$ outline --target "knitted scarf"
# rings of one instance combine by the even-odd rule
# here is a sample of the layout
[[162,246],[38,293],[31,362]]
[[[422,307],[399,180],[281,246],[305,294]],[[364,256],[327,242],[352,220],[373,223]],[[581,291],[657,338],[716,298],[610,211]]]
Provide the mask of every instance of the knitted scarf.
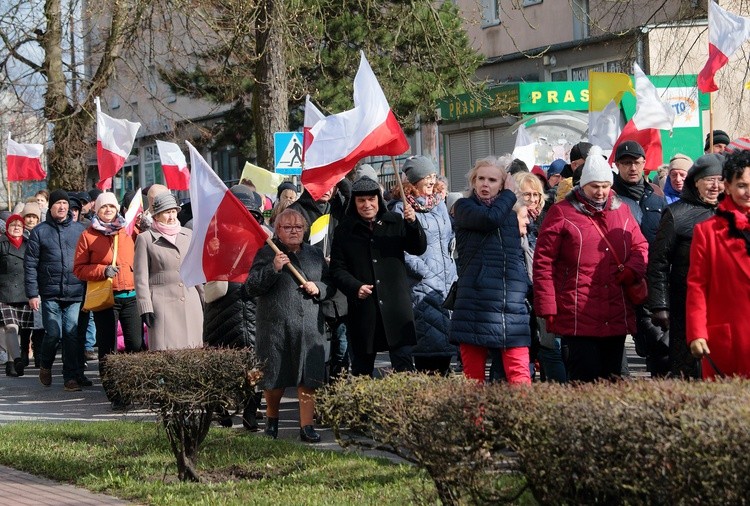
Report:
[[591,212],[602,212],[607,204],[609,200],[609,198],[604,201],[600,203],[593,200],[586,196],[584,192],[580,186],[576,186],[573,190],[575,196],[583,205],[588,207]]
[[116,217],[112,222],[108,223],[102,222],[97,215],[93,215],[91,219],[91,227],[96,230],[107,236],[115,235],[120,229],[124,227],[125,221],[122,216],[118,215]]
[[442,199],[438,198],[434,195],[416,197],[410,194],[406,196],[407,202],[411,205],[415,212],[426,213],[428,212],[440,203]]
[[741,239],[745,241],[746,249],[749,256],[750,254],[750,222],[747,211],[739,208],[729,195],[718,204],[716,215],[728,221],[729,237]]
[[473,191],[474,195],[477,199],[488,207],[491,207],[495,200],[499,197],[500,193],[499,193],[494,196],[487,199],[484,199],[479,196],[476,192],[477,191]]

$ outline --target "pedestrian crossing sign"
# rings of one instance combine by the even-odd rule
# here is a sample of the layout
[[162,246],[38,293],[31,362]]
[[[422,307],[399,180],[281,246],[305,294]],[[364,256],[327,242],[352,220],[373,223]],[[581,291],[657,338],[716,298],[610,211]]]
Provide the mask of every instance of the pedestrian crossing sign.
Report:
[[301,175],[302,167],[302,150],[303,136],[301,132],[274,132],[274,139],[275,173],[290,175]]

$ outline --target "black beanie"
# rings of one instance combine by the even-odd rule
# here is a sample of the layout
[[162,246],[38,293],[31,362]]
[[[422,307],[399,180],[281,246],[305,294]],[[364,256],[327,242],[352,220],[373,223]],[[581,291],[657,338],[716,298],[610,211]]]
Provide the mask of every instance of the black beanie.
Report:
[[62,200],[69,201],[69,195],[65,190],[61,189],[57,189],[50,193],[49,204],[51,206],[56,202]]
[[[713,144],[722,144],[726,145],[730,144],[731,140],[726,132],[722,130],[713,130]],[[704,151],[708,151],[709,147],[711,133],[707,134],[705,143],[704,147]]]
[[368,177],[364,176],[352,184],[351,193],[353,197],[360,196],[366,196],[379,195],[381,191],[379,184]]

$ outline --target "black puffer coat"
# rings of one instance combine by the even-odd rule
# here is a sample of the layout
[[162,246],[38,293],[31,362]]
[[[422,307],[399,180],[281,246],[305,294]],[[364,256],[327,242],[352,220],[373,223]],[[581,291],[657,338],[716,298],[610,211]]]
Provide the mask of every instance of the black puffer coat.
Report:
[[670,312],[670,360],[672,374],[700,378],[698,363],[692,356],[687,346],[685,333],[686,317],[687,279],[690,261],[690,250],[695,226],[713,216],[717,206],[703,202],[699,196],[694,177],[689,176],[685,181],[680,200],[668,206],[664,212],[654,241],[650,247],[647,277],[649,292],[647,307],[653,312],[665,310]]
[[234,348],[255,347],[256,319],[256,305],[255,298],[249,295],[244,288],[244,283],[229,282],[226,295],[205,305],[204,310],[204,343],[209,346]]

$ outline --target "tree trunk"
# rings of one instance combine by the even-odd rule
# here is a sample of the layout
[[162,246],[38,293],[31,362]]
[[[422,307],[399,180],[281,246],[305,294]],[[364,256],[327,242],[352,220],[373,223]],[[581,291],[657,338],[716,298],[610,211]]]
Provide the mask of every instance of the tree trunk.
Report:
[[283,0],[265,0],[259,7],[256,25],[256,49],[258,57],[256,69],[253,106],[257,147],[257,164],[269,170],[274,170],[273,134],[278,131],[286,131],[288,127],[288,96],[285,51],[283,37],[283,25],[286,19]]

